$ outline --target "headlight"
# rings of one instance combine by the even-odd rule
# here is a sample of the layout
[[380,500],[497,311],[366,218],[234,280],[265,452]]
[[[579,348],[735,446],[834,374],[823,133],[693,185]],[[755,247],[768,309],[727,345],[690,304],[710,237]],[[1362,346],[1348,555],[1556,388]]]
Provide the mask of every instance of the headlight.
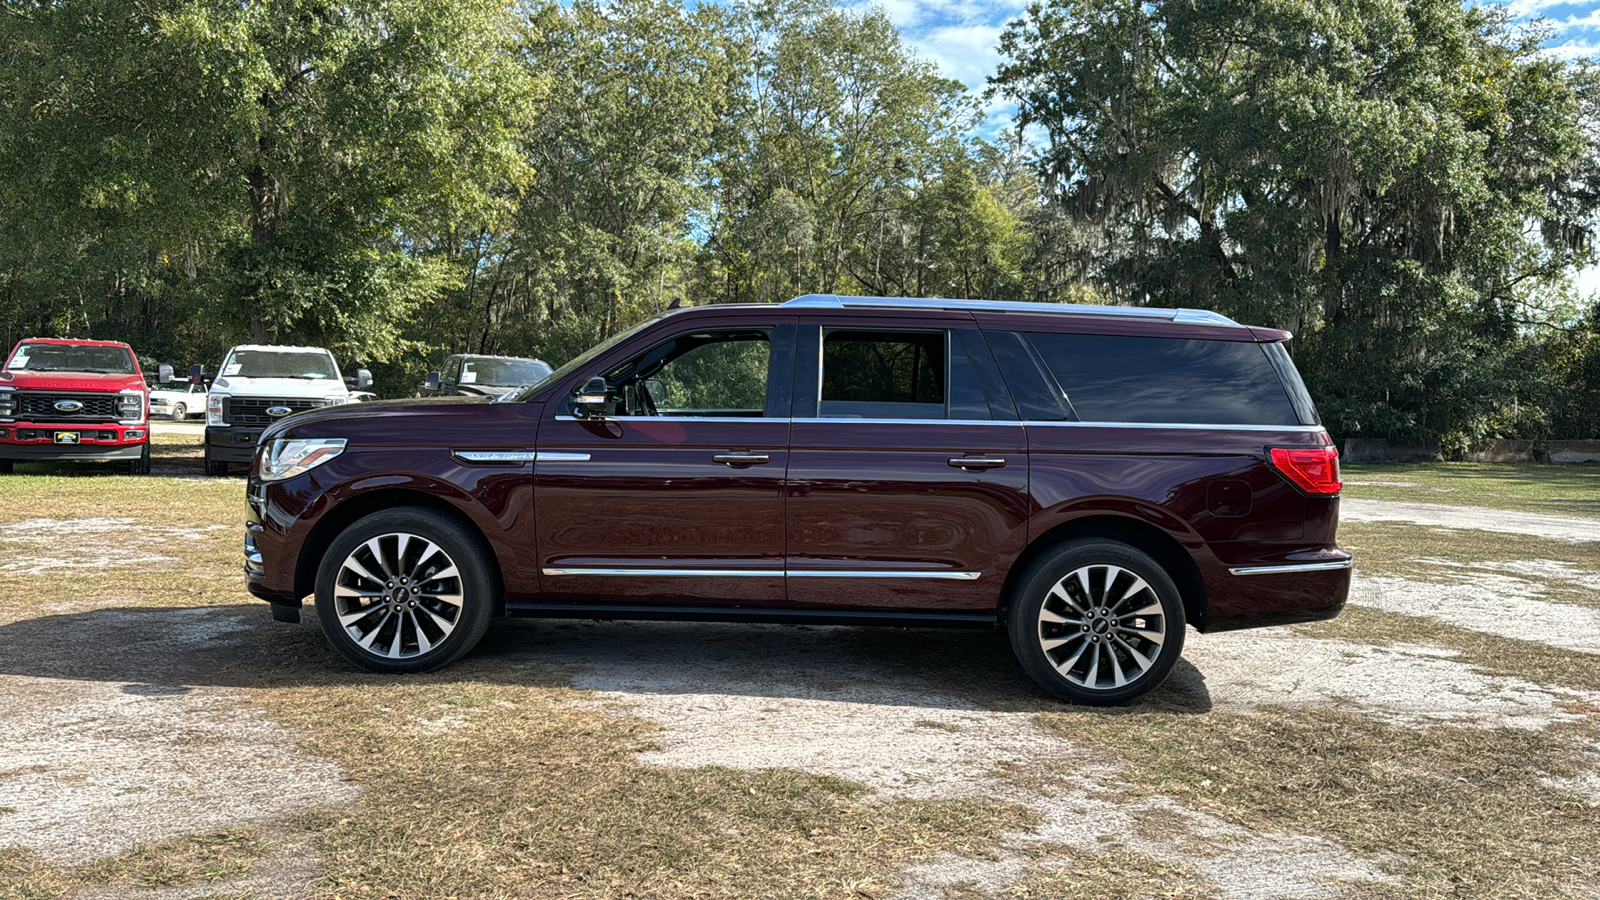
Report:
[[0,390],[0,418],[11,418],[16,416],[17,406],[17,402],[15,392],[10,389]]
[[133,391],[119,394],[117,407],[119,420],[136,422],[143,419],[146,409],[146,396],[141,392]]
[[324,406],[342,405],[348,403],[349,399],[347,395],[332,395],[325,398],[322,402]]
[[263,481],[276,481],[296,476],[336,457],[342,453],[346,445],[346,438],[318,438],[314,439],[278,439],[271,442],[262,461],[259,475]]
[[209,394],[207,401],[206,424],[210,426],[221,426],[225,424],[223,417],[223,395],[217,394]]

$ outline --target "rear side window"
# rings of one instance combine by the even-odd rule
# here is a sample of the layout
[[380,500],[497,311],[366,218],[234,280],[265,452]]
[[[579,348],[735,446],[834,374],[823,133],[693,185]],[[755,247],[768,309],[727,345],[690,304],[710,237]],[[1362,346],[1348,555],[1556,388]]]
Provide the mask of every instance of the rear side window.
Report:
[[1262,344],[1243,342],[1079,334],[1031,333],[1027,336],[1061,387],[1078,419],[1087,422],[1169,423],[1224,425],[1298,425],[1302,423],[1277,371]]
[[821,417],[906,418],[946,418],[946,337],[944,332],[881,332],[836,330],[825,332],[822,352]]

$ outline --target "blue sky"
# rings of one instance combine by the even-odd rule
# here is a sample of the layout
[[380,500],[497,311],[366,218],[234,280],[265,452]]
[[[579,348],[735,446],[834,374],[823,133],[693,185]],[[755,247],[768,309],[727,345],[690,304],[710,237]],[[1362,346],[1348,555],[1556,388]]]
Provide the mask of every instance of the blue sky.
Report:
[[[874,6],[882,7],[919,55],[937,63],[947,76],[961,81],[975,92],[981,92],[998,63],[997,43],[1004,26],[1025,11],[1027,0],[853,0],[846,0],[839,5],[863,11]],[[1483,0],[1484,4],[1506,5],[1514,19],[1526,22],[1541,19],[1553,31],[1545,44],[1546,52],[1559,58],[1600,57],[1600,0],[1567,3],[1562,0]],[[1011,108],[998,103],[989,106],[985,134],[991,135],[1009,123]],[[1600,266],[1579,273],[1576,286],[1582,295],[1600,296]]]
[[[882,7],[919,55],[937,63],[946,75],[959,80],[978,93],[998,64],[997,41],[1007,23],[1020,16],[1028,4],[1025,0],[848,0],[839,5],[864,11],[875,6]],[[1547,53],[1563,58],[1600,56],[1600,0],[1567,3],[1562,0],[1485,0],[1486,5],[1506,5],[1516,20],[1529,21],[1542,18],[1555,31],[1546,43]],[[990,129],[1009,121],[1008,110],[998,105],[990,109]]]

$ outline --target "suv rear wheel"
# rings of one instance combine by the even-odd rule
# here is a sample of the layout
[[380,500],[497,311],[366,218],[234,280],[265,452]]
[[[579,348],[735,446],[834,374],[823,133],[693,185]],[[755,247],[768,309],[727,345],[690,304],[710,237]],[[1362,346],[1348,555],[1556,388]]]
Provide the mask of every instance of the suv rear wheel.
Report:
[[359,667],[376,672],[420,672],[442,667],[462,657],[480,641],[488,626],[495,600],[491,569],[479,541],[457,522],[432,510],[409,508],[376,513],[356,522],[337,537],[322,560],[316,579],[315,606],[324,635],[339,653]]
[[1012,598],[1008,626],[1013,649],[1025,670],[1042,689],[1063,700],[1090,705],[1124,704],[1151,691],[1165,680],[1182,651],[1185,619],[1180,595],[1172,579],[1158,563],[1134,547],[1110,540],[1084,539],[1062,543],[1034,561],[1020,580]]

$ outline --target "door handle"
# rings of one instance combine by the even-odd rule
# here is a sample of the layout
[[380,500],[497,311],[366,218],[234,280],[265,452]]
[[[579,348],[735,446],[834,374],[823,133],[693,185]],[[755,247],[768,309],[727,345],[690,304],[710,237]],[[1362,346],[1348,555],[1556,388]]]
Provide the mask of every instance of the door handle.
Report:
[[948,459],[949,466],[972,470],[998,468],[1006,465],[1006,460],[1002,458],[984,457],[957,457]]
[[742,468],[757,464],[765,464],[770,462],[770,455],[765,453],[719,453],[713,455],[713,461],[737,468]]

